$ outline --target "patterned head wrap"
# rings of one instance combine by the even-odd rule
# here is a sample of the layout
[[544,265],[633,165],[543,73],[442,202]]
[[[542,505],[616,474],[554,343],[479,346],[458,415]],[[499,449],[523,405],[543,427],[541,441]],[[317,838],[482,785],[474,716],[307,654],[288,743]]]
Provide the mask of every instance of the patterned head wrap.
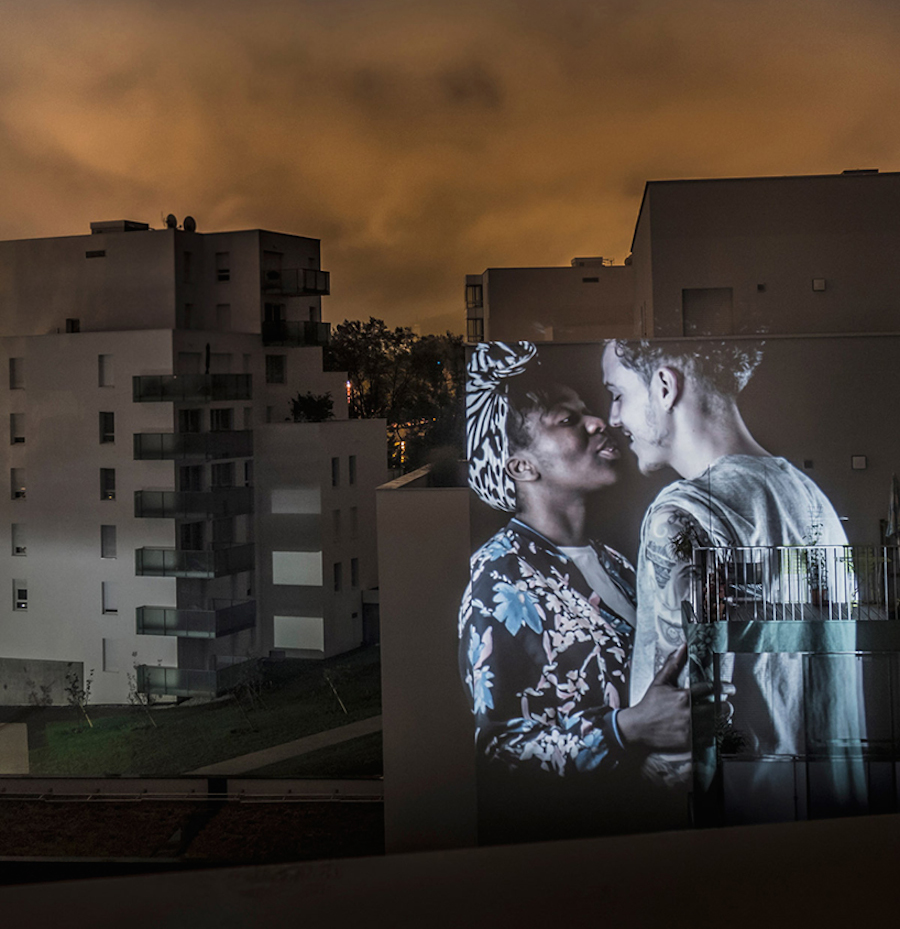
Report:
[[469,484],[482,500],[496,509],[515,512],[516,508],[515,484],[504,469],[509,453],[507,426],[509,407],[507,379],[522,374],[538,350],[532,342],[477,344],[467,367],[466,412],[467,455],[469,463]]

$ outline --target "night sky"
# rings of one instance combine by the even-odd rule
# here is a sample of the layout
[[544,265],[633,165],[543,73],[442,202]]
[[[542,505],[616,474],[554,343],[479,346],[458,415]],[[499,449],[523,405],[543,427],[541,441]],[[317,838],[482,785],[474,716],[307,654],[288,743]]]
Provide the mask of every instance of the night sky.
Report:
[[322,238],[323,266],[332,272],[332,296],[324,301],[326,319],[381,317],[391,324],[420,325],[423,332],[463,328],[463,276],[496,266],[564,265],[576,254],[626,258],[645,180],[663,178],[836,173],[848,168],[900,169],[900,6],[886,0],[683,0],[554,0],[481,0],[179,0],[0,0],[0,239],[86,234],[91,221],[128,218],[161,226],[164,214],[194,215],[200,232],[259,227]]

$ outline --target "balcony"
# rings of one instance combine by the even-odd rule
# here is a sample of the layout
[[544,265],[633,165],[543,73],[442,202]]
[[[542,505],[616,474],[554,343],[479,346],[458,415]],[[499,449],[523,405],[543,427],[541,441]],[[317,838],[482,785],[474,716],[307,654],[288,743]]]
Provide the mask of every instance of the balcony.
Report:
[[236,574],[254,569],[254,545],[249,543],[213,550],[200,550],[196,551],[171,548],[140,548],[135,550],[135,572],[137,576],[172,577],[207,579]]
[[238,400],[248,400],[252,398],[251,374],[205,374],[175,375],[146,375],[133,377],[133,402],[164,402],[169,401],[200,402]]
[[328,295],[330,291],[330,276],[329,272],[316,269],[304,268],[269,270],[263,272],[261,278],[261,288],[264,293],[272,294],[306,296],[315,295]]
[[253,457],[253,435],[251,429],[242,431],[197,433],[144,433],[134,434],[134,460],[172,460],[189,459],[206,460]]
[[134,492],[134,515],[138,518],[169,518],[200,519],[223,518],[252,513],[253,509],[253,487],[229,487],[205,491],[142,490]]
[[262,337],[264,345],[311,346],[326,346],[330,340],[330,323],[324,322],[302,321],[282,321],[262,322]]
[[188,638],[215,638],[251,628],[255,625],[257,603],[253,600],[243,601],[223,601],[215,600],[211,609],[179,609],[166,607],[146,606],[139,607],[136,612],[136,634],[173,636]]
[[251,660],[241,662],[215,670],[191,669],[145,665],[137,665],[137,692],[145,694],[183,697],[202,696],[215,696],[237,686],[242,678],[255,663]]

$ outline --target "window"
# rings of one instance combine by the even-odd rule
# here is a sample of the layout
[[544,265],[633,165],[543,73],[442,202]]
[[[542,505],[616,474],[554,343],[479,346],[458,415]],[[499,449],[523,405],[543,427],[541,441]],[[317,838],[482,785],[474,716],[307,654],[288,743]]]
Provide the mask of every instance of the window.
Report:
[[359,588],[359,562],[358,558],[351,558],[350,566],[351,576],[350,585],[354,588]]
[[11,530],[12,555],[17,556],[27,556],[27,551],[25,528],[24,524],[20,524],[12,523]]
[[18,611],[28,610],[28,596],[27,581],[23,579],[17,579],[13,581],[13,599],[14,609]]
[[178,429],[180,433],[199,433],[201,430],[201,409],[181,409],[178,413]]
[[9,383],[10,389],[24,389],[24,358],[18,357],[9,359]]
[[331,481],[332,487],[338,487],[340,479],[340,466],[338,457],[331,457]]
[[233,408],[222,408],[220,409],[210,409],[210,431],[230,431],[233,427]]
[[100,258],[105,258],[106,254],[105,250],[89,250],[85,252],[85,256],[87,259]]
[[336,542],[340,541],[341,529],[341,513],[339,509],[332,510],[332,518],[333,540]]
[[253,464],[252,460],[244,461],[244,486],[249,487],[253,485]]
[[481,307],[483,304],[483,285],[479,284],[475,285],[470,284],[466,286],[466,304],[467,308]]
[[817,278],[812,280],[812,290],[819,292],[826,290],[826,280],[821,278]]
[[203,467],[198,465],[179,466],[179,480],[178,484],[180,492],[199,492],[203,490]]
[[484,340],[484,320],[480,318],[467,318],[467,341],[472,342],[479,342]]
[[214,545],[230,545],[234,543],[235,537],[235,520],[231,517],[218,519],[212,521],[212,541]]
[[115,469],[103,468],[100,471],[100,500],[115,500],[116,496],[116,490]]
[[217,281],[222,282],[226,282],[230,280],[230,252],[216,252],[216,271]]
[[99,414],[99,440],[101,444],[115,443],[115,417],[113,412],[101,412]]
[[235,469],[233,461],[223,463],[215,463],[211,465],[211,487],[233,487],[235,482]]
[[321,322],[321,308],[316,306],[309,306],[309,322]]
[[286,356],[282,355],[266,355],[266,369],[265,373],[266,379],[266,383],[279,384],[285,383],[286,363]]
[[335,592],[340,592],[343,586],[342,563],[337,561],[333,566],[333,588]]
[[117,556],[117,529],[115,525],[101,525],[101,558],[115,559]]
[[67,318],[65,322],[65,329],[66,333],[76,333],[80,332],[80,319],[76,318]]
[[113,582],[103,581],[101,585],[102,611],[105,614],[112,614],[118,612],[118,608],[117,585]]
[[26,486],[25,469],[21,468],[13,468],[10,470],[11,490],[11,499],[26,499]]
[[204,548],[205,536],[205,522],[182,523],[179,528],[179,549],[186,551],[202,551]]
[[110,387],[114,386],[113,358],[112,354],[100,354],[98,357],[98,385],[101,387]]
[[10,416],[10,444],[21,444],[25,442],[25,413],[12,413]]
[[356,483],[357,467],[357,455],[349,455],[348,480],[350,485],[354,485]]
[[350,508],[350,535],[351,539],[356,539],[358,535],[358,508],[354,506]]

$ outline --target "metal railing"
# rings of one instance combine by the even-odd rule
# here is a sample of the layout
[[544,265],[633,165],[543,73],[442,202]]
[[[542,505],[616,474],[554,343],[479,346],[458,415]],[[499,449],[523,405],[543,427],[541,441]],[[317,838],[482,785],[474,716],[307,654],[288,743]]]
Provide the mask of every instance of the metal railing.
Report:
[[252,397],[251,374],[195,374],[173,375],[146,375],[133,377],[133,402],[204,401],[248,400]]
[[140,518],[195,518],[199,519],[222,518],[251,513],[253,509],[253,488],[245,486],[222,488],[206,491],[141,490],[134,492],[134,516]]
[[167,607],[147,606],[138,607],[136,613],[136,634],[173,636],[187,638],[215,638],[253,627],[256,619],[256,600],[236,601],[223,601],[215,600],[210,609],[180,609]]
[[253,434],[251,430],[239,430],[241,431],[197,433],[137,433],[133,435],[135,460],[187,459],[192,458],[208,460],[215,459],[253,457]]
[[254,546],[251,542],[216,550],[205,550],[195,551],[170,548],[139,548],[135,550],[135,572],[137,576],[178,577],[189,578],[210,578],[224,576],[252,570],[254,566]]
[[816,545],[804,546],[745,547],[741,546],[696,547],[693,551],[693,582],[689,599],[695,622],[762,620],[871,620],[900,618],[900,549],[895,546],[855,546]]

